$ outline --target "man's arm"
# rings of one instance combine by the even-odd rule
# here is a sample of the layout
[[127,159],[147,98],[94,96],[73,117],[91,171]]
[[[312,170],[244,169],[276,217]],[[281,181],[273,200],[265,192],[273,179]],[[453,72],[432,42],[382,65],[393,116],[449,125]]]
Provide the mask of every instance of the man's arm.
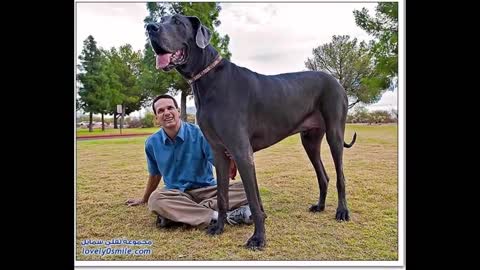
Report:
[[161,180],[162,176],[157,166],[157,162],[156,162],[154,153],[153,152],[153,145],[147,140],[145,144],[145,152],[147,161],[147,165],[149,173],[149,177],[145,191],[144,196],[140,199],[129,199],[124,203],[130,206],[134,206],[146,203],[148,200],[151,194],[158,186]]
[[136,206],[148,202],[148,200],[151,194],[158,186],[161,180],[162,175],[150,175],[147,184],[144,194],[144,196],[140,199],[128,199],[125,203],[129,206]]

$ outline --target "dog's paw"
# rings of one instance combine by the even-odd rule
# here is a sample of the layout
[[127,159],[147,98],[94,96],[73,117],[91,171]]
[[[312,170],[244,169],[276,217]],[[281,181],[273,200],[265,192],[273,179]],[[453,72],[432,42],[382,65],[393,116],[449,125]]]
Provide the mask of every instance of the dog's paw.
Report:
[[337,221],[348,221],[350,220],[349,213],[348,209],[337,209],[336,213],[336,217],[335,217]]
[[248,248],[254,250],[263,250],[266,244],[266,241],[264,237],[256,236],[254,235],[247,241],[246,246]]
[[321,205],[316,204],[312,205],[309,209],[309,211],[314,212],[320,212],[325,210],[325,205]]
[[207,229],[207,234],[213,236],[213,235],[217,235],[222,234],[224,230],[224,226],[219,226],[218,223],[217,223],[210,225]]

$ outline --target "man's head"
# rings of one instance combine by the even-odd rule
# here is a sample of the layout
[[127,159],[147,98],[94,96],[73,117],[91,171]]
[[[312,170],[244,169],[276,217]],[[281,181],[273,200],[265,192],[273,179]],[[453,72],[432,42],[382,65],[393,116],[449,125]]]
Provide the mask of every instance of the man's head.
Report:
[[160,95],[154,99],[152,104],[152,108],[156,117],[157,123],[161,126],[167,129],[174,129],[180,126],[180,114],[177,101],[170,95]]
[[156,55],[156,68],[168,71],[176,67],[187,63],[194,50],[203,49],[209,44],[211,36],[211,31],[201,24],[200,20],[196,17],[174,14],[176,15],[162,17],[160,23],[149,23],[146,27],[151,45]]

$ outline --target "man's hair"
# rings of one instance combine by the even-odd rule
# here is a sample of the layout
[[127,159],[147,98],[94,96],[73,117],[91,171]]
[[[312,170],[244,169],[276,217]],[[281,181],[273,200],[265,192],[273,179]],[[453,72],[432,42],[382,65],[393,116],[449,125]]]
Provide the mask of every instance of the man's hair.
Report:
[[167,98],[173,100],[175,106],[178,110],[178,105],[176,99],[169,95],[165,94],[164,95],[160,95],[156,97],[155,98],[152,103],[152,108],[154,112],[155,116],[157,113],[155,109],[155,105],[156,101],[160,100],[158,99]]

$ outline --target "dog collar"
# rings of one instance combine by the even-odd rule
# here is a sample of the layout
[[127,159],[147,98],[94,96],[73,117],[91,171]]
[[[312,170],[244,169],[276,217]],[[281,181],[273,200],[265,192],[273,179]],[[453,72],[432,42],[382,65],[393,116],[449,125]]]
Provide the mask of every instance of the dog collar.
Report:
[[195,81],[197,80],[207,73],[217,65],[222,59],[221,55],[219,53],[217,57],[209,66],[208,66],[203,70],[199,73],[190,79],[187,80],[187,81],[190,85]]

